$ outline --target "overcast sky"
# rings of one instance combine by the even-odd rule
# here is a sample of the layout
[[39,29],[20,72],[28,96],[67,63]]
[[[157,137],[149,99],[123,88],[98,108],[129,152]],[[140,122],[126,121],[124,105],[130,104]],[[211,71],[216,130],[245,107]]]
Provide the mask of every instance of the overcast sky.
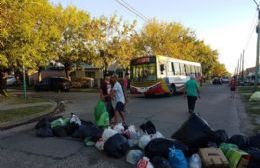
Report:
[[[203,40],[214,49],[218,50],[219,54],[219,61],[225,64],[228,70],[233,73],[239,57],[244,48],[245,50],[245,67],[255,66],[256,52],[256,37],[255,26],[257,23],[257,15],[256,6],[252,0],[175,0],[123,0],[139,11],[148,18],[156,18],[159,20],[171,22],[179,22],[195,31],[199,39]],[[125,21],[131,21],[135,19],[139,22],[137,28],[140,29],[145,22],[134,14],[130,12],[116,2],[116,0],[49,0],[54,4],[60,3],[65,7],[70,4],[71,4],[90,13],[91,16],[97,17],[103,15],[110,16],[115,13],[119,16],[123,17]]]

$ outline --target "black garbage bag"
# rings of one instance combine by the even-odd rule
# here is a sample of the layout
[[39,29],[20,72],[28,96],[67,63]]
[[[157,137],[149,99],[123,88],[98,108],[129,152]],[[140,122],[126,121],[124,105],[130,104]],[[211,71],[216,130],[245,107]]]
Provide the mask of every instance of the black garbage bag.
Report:
[[145,156],[146,156],[151,159],[150,160],[157,156],[163,157],[167,159],[168,159],[169,153],[169,148],[175,146],[176,149],[178,149],[182,150],[185,155],[188,155],[189,149],[186,145],[181,142],[177,140],[173,140],[162,138],[157,138],[150,141],[145,148]]
[[53,137],[54,136],[52,131],[51,128],[47,127],[42,127],[36,130],[36,136],[41,137]]
[[35,129],[44,128],[50,128],[51,126],[49,120],[46,118],[41,119],[35,126]]
[[151,160],[151,161],[154,167],[155,168],[171,168],[171,166],[168,160],[162,157],[157,156],[155,157]]
[[218,145],[221,145],[219,144],[224,143],[228,141],[229,139],[229,138],[225,130],[218,130],[214,132],[214,134],[215,132],[213,141]]
[[172,136],[173,139],[177,139],[189,146],[191,148],[197,149],[203,147],[207,147],[208,142],[211,141],[212,137],[214,137],[214,132],[207,123],[206,121],[201,118],[198,114],[194,113],[193,113],[186,122],[183,123],[183,124]]
[[218,148],[219,144],[218,146],[217,143],[213,142],[208,142],[208,143],[207,147]]
[[79,129],[79,125],[77,123],[73,122],[74,123],[69,123],[66,127],[66,131],[67,135],[71,136],[71,134],[72,136],[74,132]]
[[87,121],[80,119],[81,120],[81,124],[87,126],[93,126],[95,124],[93,122],[89,121]]
[[129,148],[128,142],[126,138],[123,136],[119,134],[115,134],[106,141],[104,145],[104,150],[107,155],[113,157],[117,158],[121,158],[121,157],[125,156]]
[[52,129],[53,133],[54,136],[61,137],[66,137],[67,135],[65,127],[56,127]]
[[249,160],[248,168],[259,168],[260,166],[260,149],[256,148],[251,148],[253,147],[249,148],[245,151],[248,153],[249,153],[250,157],[250,162]]
[[154,124],[150,121],[147,121],[147,122],[141,125],[140,124],[140,128],[144,131],[142,132],[146,132],[148,134],[155,134],[156,132],[156,128]]
[[231,143],[237,145],[240,149],[244,150],[245,149],[249,146],[249,141],[248,137],[241,135],[234,135],[229,139],[228,143]]
[[94,125],[81,125],[72,135],[72,137],[77,138],[84,139],[88,137],[89,137],[91,141],[95,142],[99,140],[102,136],[103,130],[100,128]]
[[252,147],[259,148],[260,150],[260,134],[257,134],[257,135],[250,137],[249,138],[249,146]]

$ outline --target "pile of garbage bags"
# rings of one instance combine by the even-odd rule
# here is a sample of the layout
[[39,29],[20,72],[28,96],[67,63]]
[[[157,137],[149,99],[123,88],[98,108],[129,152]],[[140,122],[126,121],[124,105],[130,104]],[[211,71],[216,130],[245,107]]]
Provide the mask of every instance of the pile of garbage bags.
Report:
[[[138,127],[134,125],[124,126],[120,123],[110,127],[105,119],[104,122],[96,122],[95,124],[89,121],[84,121],[77,116],[72,114],[70,118],[64,118],[60,116],[53,118],[47,118],[43,119],[35,126],[36,130],[36,135],[40,137],[53,137],[51,136],[62,137],[69,136],[82,140],[86,146],[94,146],[98,150],[104,152],[107,156],[115,158],[121,158],[125,156],[128,163],[134,165],[138,168],[200,168],[204,166],[204,160],[199,153],[199,149],[204,148],[216,148],[222,151],[229,163],[229,167],[234,168],[240,167],[243,161],[247,168],[260,168],[260,134],[251,137],[247,137],[243,135],[234,135],[230,138],[224,130],[213,130],[204,119],[202,119],[199,115],[194,113],[190,116],[188,120],[182,124],[180,128],[169,138],[164,137],[156,128],[154,124],[150,121],[142,124]],[[106,112],[101,106],[103,106],[101,102],[100,108],[95,109],[96,120]]]

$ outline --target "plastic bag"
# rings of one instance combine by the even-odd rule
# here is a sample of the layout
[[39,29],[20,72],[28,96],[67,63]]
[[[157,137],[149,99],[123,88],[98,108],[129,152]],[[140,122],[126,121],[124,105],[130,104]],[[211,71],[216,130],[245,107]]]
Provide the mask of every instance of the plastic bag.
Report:
[[117,131],[117,133],[122,134],[124,133],[124,126],[121,124],[123,123],[119,123],[113,127],[113,130]]
[[41,119],[35,126],[35,129],[44,128],[50,128],[51,126],[51,125],[48,119],[46,118]]
[[96,121],[99,120],[99,119],[103,113],[107,112],[105,104],[102,100],[99,100],[96,105],[94,109],[95,113],[94,111],[94,116]]
[[260,102],[260,91],[255,91],[257,92],[254,92],[251,96],[249,100],[251,102]]
[[154,157],[151,161],[154,167],[155,168],[172,168],[168,160],[162,157],[156,156],[158,157]]
[[99,128],[94,125],[90,126],[92,125],[84,126],[86,125],[82,125],[80,126],[79,126],[78,130],[77,130],[73,133],[72,137],[77,138],[83,139],[88,138],[90,138],[90,140],[95,142],[99,140],[102,136],[103,130]]
[[151,139],[162,138],[164,138],[164,136],[158,131],[154,134],[149,135],[151,136]]
[[171,167],[176,168],[188,168],[188,167],[187,161],[182,151],[178,149],[177,149],[174,147],[170,148],[169,149],[169,160]]
[[168,159],[169,153],[169,148],[173,146],[175,146],[176,149],[180,149],[181,150],[185,153],[188,154],[188,150],[189,150],[187,146],[181,142],[177,140],[171,140],[163,138],[159,138],[157,139],[151,140],[147,146],[145,148],[145,156],[150,157],[148,158],[153,159],[153,157],[159,156]]
[[236,149],[235,148],[228,150],[228,151],[225,156],[226,156],[227,160],[228,158],[230,168],[237,168],[238,164],[242,157],[248,157],[248,153],[245,152],[239,149]]
[[202,164],[200,156],[196,153],[197,154],[194,154],[190,157],[189,162],[189,168],[201,168],[202,166]]
[[75,123],[79,125],[80,126],[81,125],[81,121],[78,116],[77,116],[74,114],[72,114],[70,121],[70,123]]
[[136,165],[138,162],[143,156],[144,155],[142,151],[140,150],[131,150],[127,153],[126,160],[127,162],[131,164]]
[[109,125],[109,114],[107,112],[103,112],[105,113],[101,114],[100,119],[99,117],[96,121],[97,126],[101,127],[105,128],[103,127],[108,127]]
[[114,130],[110,128],[108,128],[104,130],[102,136],[103,141],[106,142],[108,139],[118,133]]
[[65,123],[63,119],[62,118],[58,118],[60,119],[57,119],[51,122],[51,126],[52,130],[54,128],[65,126]]
[[150,136],[145,134],[146,135],[141,136],[140,140],[139,138],[139,143],[138,143],[140,148],[143,149],[145,149],[146,145],[151,141],[151,137]]
[[238,145],[237,146],[241,149],[246,149],[249,145],[249,139],[246,137],[242,135],[233,135],[229,140],[228,142],[232,144]]
[[41,137],[53,137],[54,136],[52,130],[50,128],[46,127],[43,127],[36,130],[36,136]]
[[94,146],[95,144],[95,142],[91,141],[91,139],[92,138],[88,137],[84,139],[84,142],[85,146]]
[[126,153],[129,147],[127,139],[123,136],[119,134],[115,134],[106,141],[105,140],[104,149],[105,153],[109,156],[117,158],[120,158],[126,155]]
[[104,149],[104,144],[105,142],[101,139],[95,143],[95,147],[100,151],[103,151]]
[[189,118],[172,136],[173,139],[175,139],[179,140],[187,145],[191,148],[195,148],[197,149],[201,147],[206,147],[208,143],[212,138],[214,136],[214,132],[213,131],[207,123],[206,121],[201,118],[201,117],[197,115],[199,114],[193,113]]
[[256,148],[248,148],[246,152],[250,154],[250,160],[248,166],[248,168],[259,168],[260,166],[260,149]]
[[56,127],[52,129],[53,135],[59,137],[66,137],[67,136],[66,129],[63,127]]
[[75,123],[69,123],[66,127],[66,131],[69,136],[73,135],[75,131],[76,132],[79,128],[79,125]]
[[213,133],[215,133],[214,138],[214,142],[218,145],[220,145],[222,143],[226,143],[229,139],[229,138],[225,130],[218,130]]
[[260,149],[260,134],[256,134],[258,135],[252,136],[249,138],[249,145],[250,147],[254,147]]
[[137,168],[154,168],[152,164],[149,159],[150,158],[144,157],[140,160],[139,161],[137,164]]
[[225,156],[229,150],[232,149],[238,149],[238,146],[234,144],[222,143],[220,146],[220,148],[224,154]]
[[140,127],[143,131],[144,132],[148,134],[155,134],[156,132],[156,128],[154,124],[150,121],[149,121],[141,125],[140,126]]

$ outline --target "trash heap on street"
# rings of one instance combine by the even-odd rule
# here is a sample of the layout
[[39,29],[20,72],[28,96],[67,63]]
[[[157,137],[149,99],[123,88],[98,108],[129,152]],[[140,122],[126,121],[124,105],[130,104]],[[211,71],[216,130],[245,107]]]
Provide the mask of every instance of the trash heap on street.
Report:
[[86,146],[95,146],[97,150],[102,151],[109,157],[118,158],[126,157],[126,161],[130,164],[134,165],[138,168],[212,168],[218,167],[229,168],[260,168],[260,134],[251,137],[247,137],[242,135],[234,135],[229,138],[225,130],[213,130],[206,121],[201,118],[198,114],[193,113],[185,123],[169,138],[164,137],[156,128],[152,122],[148,121],[138,127],[134,125],[124,126],[120,123],[114,126],[109,126],[108,116],[103,104],[99,102],[95,109],[95,124],[89,121],[84,121],[77,116],[72,114],[70,118],[64,118],[60,116],[52,118],[46,118],[39,121],[35,127],[37,137],[64,137],[69,136],[83,141]]

